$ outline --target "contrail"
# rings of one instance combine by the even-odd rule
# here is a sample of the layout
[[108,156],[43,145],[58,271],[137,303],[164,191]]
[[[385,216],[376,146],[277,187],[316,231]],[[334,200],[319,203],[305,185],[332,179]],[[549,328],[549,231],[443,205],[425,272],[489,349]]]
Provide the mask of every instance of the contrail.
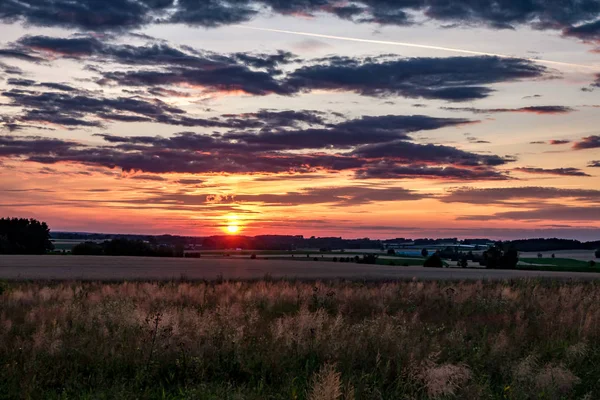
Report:
[[594,66],[579,64],[555,61],[533,58],[512,56],[501,54],[484,52],[453,48],[438,46],[392,41],[387,41],[347,37],[321,34],[295,31],[256,27],[241,25],[235,25],[239,28],[262,31],[281,33],[303,36],[315,37],[329,39],[348,41],[367,43],[388,45],[426,49],[443,51],[466,54],[490,56],[505,58],[517,58],[539,63],[568,67],[588,69],[597,71],[599,68]]

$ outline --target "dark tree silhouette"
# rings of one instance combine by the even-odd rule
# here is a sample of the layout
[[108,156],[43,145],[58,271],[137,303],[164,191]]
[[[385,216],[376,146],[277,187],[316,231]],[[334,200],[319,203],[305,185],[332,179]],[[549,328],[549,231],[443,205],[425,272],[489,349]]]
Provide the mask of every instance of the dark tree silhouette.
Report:
[[597,249],[595,252],[595,256],[596,258],[600,258],[600,249]]
[[390,255],[394,255],[396,254],[394,249],[391,248],[387,250],[387,254]]
[[47,224],[34,219],[18,218],[2,218],[0,221],[0,254],[43,254],[54,249],[54,247],[51,241],[50,230]]
[[429,254],[427,249],[425,248],[423,248],[421,252],[422,257],[427,257],[428,255]]
[[424,263],[423,265],[424,267],[435,268],[443,268],[444,266],[443,262],[439,254],[435,253],[434,254],[427,258]]
[[506,245],[501,242],[499,242],[484,252],[483,255],[482,265],[484,265],[490,269],[515,269],[519,260],[517,250],[511,245]]
[[73,255],[104,255],[104,250],[102,245],[98,243],[92,242],[84,242],[74,246],[71,251]]
[[468,260],[466,256],[462,256],[458,262],[459,266],[462,268],[467,268],[468,266]]

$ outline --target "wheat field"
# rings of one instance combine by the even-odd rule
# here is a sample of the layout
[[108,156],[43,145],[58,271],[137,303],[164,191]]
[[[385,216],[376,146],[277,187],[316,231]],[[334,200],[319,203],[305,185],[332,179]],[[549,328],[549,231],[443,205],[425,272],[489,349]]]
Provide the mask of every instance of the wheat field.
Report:
[[600,293],[597,282],[577,283],[538,280],[502,282],[342,282],[263,281],[81,283],[14,282],[0,284],[0,399],[314,399],[600,399]]

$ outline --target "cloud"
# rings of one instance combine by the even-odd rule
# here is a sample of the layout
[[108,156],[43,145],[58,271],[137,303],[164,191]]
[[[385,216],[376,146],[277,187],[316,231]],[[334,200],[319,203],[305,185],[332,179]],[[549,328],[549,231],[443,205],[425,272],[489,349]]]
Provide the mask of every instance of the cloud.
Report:
[[394,142],[375,144],[368,144],[357,148],[352,154],[366,158],[386,159],[386,163],[391,160],[404,163],[417,163],[446,164],[469,167],[490,166],[499,166],[515,160],[509,157],[502,157],[495,155],[482,155],[461,150],[453,147],[441,145],[410,143],[406,141],[394,141]]
[[414,165],[397,165],[383,162],[378,165],[373,165],[356,172],[356,179],[412,179],[416,178],[435,179],[458,181],[483,180],[504,180],[511,179],[506,175],[493,169],[481,167],[477,168],[459,168],[451,166],[437,167],[416,164]]
[[571,142],[570,140],[554,139],[547,142],[551,145],[560,145],[567,144]]
[[[508,179],[505,175],[495,170],[495,166],[512,160],[498,156],[473,154],[456,149],[456,153],[448,148],[441,150],[429,145],[410,145],[420,156],[401,155],[389,158],[384,155],[361,153],[365,149],[359,146],[360,151],[331,153],[307,151],[312,144],[306,144],[306,148],[297,148],[303,152],[275,151],[268,147],[236,140],[231,142],[222,135],[211,136],[185,132],[167,138],[143,136],[127,137],[100,135],[109,145],[88,146],[56,139],[44,141],[36,137],[18,137],[4,136],[0,146],[0,156],[47,164],[72,163],[110,168],[119,168],[126,172],[136,172],[159,174],[166,173],[237,174],[294,174],[354,171],[357,178],[409,177],[430,179],[483,180]],[[324,136],[324,144],[332,140]],[[392,142],[394,146],[401,148],[400,144]]]
[[562,114],[569,113],[575,111],[573,108],[565,106],[529,106],[531,107],[511,108],[483,109],[468,107],[469,108],[447,107],[441,107],[441,109],[449,111],[455,111],[479,113],[522,113],[545,114]]
[[[279,114],[267,113],[267,120],[276,125],[267,124],[258,132],[245,131],[241,132],[233,131],[217,136],[208,136],[189,132],[180,134],[170,138],[137,136],[138,137],[124,137],[108,135],[100,135],[110,142],[134,145],[153,145],[173,149],[194,149],[208,151],[273,151],[315,149],[324,148],[342,150],[369,143],[385,143],[400,139],[409,140],[409,133],[473,123],[471,120],[447,118],[437,118],[419,115],[407,116],[386,115],[382,116],[364,116],[360,118],[327,125],[323,128],[283,129],[275,124],[282,119],[297,121],[314,121],[313,117],[318,118],[318,114],[311,116],[310,112],[288,112]],[[461,153],[465,158],[468,153]],[[354,155],[361,155],[355,152]]]
[[600,135],[592,135],[583,138],[579,141],[574,143],[573,145],[573,149],[578,150],[597,148],[600,148]]
[[470,204],[487,205],[493,204],[512,205],[517,205],[524,200],[532,200],[545,201],[551,199],[572,199],[583,202],[589,202],[596,203],[600,202],[600,190],[588,189],[567,189],[551,187],[533,187],[528,187],[485,188],[485,189],[466,187],[455,189],[437,199],[444,202],[451,203],[457,202]]
[[40,62],[45,60],[40,57],[38,57],[31,55],[26,52],[15,49],[0,49],[0,58],[12,58],[32,62]]
[[509,0],[495,3],[492,8],[488,3],[468,0],[439,1],[427,0],[398,1],[392,0],[357,0],[350,3],[342,3],[337,0],[308,0],[288,2],[279,0],[207,0],[203,1],[185,0],[176,1],[170,0],[152,1],[148,0],[130,1],[111,0],[100,2],[92,0],[77,0],[69,2],[57,0],[23,0],[18,2],[7,1],[0,3],[0,20],[9,23],[17,21],[32,25],[78,29],[85,31],[118,31],[129,30],[153,23],[178,23],[195,26],[210,27],[237,24],[248,21],[262,13],[309,16],[319,13],[327,13],[333,16],[358,23],[370,23],[405,26],[415,23],[414,13],[423,14],[428,18],[446,25],[459,26],[485,26],[495,29],[511,29],[523,25],[537,29],[563,30],[563,34],[587,40],[597,38],[599,6],[597,0],[565,0],[558,5],[551,1],[533,1]]
[[[96,82],[107,87],[113,85],[145,88],[151,93],[173,93],[173,89],[166,87],[190,88],[206,96],[239,94],[261,96],[274,94],[286,96],[317,90],[353,92],[366,96],[400,96],[412,98],[439,99],[449,101],[468,101],[488,97],[493,90],[485,85],[545,77],[548,70],[532,61],[488,56],[433,58],[400,58],[389,55],[376,57],[356,58],[333,56],[304,62],[298,69],[289,68],[285,71],[280,67],[303,62],[291,53],[282,51],[271,54],[261,53],[240,53],[222,54],[194,49],[186,46],[177,48],[162,42],[137,46],[111,43],[112,37],[78,36],[62,38],[39,36],[24,36],[12,45],[15,50],[50,59],[64,57],[104,64],[110,62],[125,66],[137,66],[141,68],[115,69],[111,71],[94,68],[102,76]],[[499,109],[492,112],[518,112],[561,113],[573,111],[567,107],[553,106],[542,106],[517,109]]]
[[515,168],[512,170],[516,171],[531,174],[544,174],[549,175],[572,176],[585,176],[589,177],[590,175],[584,172],[577,168],[567,167],[569,168],[563,168],[547,169],[541,168],[523,167]]
[[460,216],[456,220],[470,220],[474,221],[491,220],[512,220],[535,221],[545,220],[560,221],[600,221],[600,207],[594,206],[579,207],[575,206],[550,205],[535,209],[520,211],[511,211],[495,213],[491,215],[482,215]]
[[[109,98],[103,97],[101,93],[83,91],[70,87],[65,87],[61,84],[45,83],[36,83],[32,81],[18,80],[17,84],[33,87],[51,87],[59,85],[55,88],[64,92],[44,92],[15,89],[3,92],[2,95],[10,100],[9,105],[21,108],[21,114],[15,116],[15,120],[28,123],[53,124],[69,127],[103,127],[105,122],[151,122],[178,126],[216,128],[232,128],[243,129],[264,127],[274,122],[277,112],[264,116],[266,120],[260,120],[260,113],[252,118],[214,118],[208,119],[191,117],[183,110],[160,100],[136,96]],[[299,111],[292,115],[287,115],[288,120],[299,119],[318,121],[318,118],[308,111]],[[286,114],[282,114],[278,120],[282,121],[286,118]]]
[[545,68],[527,60],[492,57],[466,57],[387,59],[383,57],[360,59],[335,56],[320,60],[317,64],[300,67],[288,75],[287,85],[299,91],[317,90],[346,91],[368,96],[402,96],[410,98],[440,99],[450,101],[466,101],[486,98],[493,90],[482,85],[542,77],[547,72]]
[[600,167],[600,160],[593,160],[595,161],[590,161],[590,164],[589,162],[588,167]]
[[244,194],[234,196],[233,200],[237,203],[260,203],[273,206],[290,206],[312,204],[321,204],[330,203],[339,206],[346,206],[368,204],[377,202],[400,201],[411,201],[423,199],[428,197],[428,195],[402,188],[393,187],[387,188],[373,188],[361,186],[346,186],[342,187],[308,188],[293,192],[288,192],[281,194]]
[[126,178],[135,180],[152,181],[167,181],[169,180],[165,178],[158,175],[140,174],[139,175],[135,175],[129,176]]

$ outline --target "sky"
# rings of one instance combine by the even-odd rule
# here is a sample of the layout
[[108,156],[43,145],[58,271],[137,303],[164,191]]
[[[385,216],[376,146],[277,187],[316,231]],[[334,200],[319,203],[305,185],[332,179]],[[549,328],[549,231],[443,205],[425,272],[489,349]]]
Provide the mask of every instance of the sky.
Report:
[[192,235],[203,236],[233,232],[246,235],[279,234],[383,238],[406,237],[486,237],[496,239],[556,237],[596,240],[600,238],[600,6],[599,0],[367,0],[347,1],[325,0],[9,0],[0,2],[0,216],[37,218],[47,222],[54,231]]

